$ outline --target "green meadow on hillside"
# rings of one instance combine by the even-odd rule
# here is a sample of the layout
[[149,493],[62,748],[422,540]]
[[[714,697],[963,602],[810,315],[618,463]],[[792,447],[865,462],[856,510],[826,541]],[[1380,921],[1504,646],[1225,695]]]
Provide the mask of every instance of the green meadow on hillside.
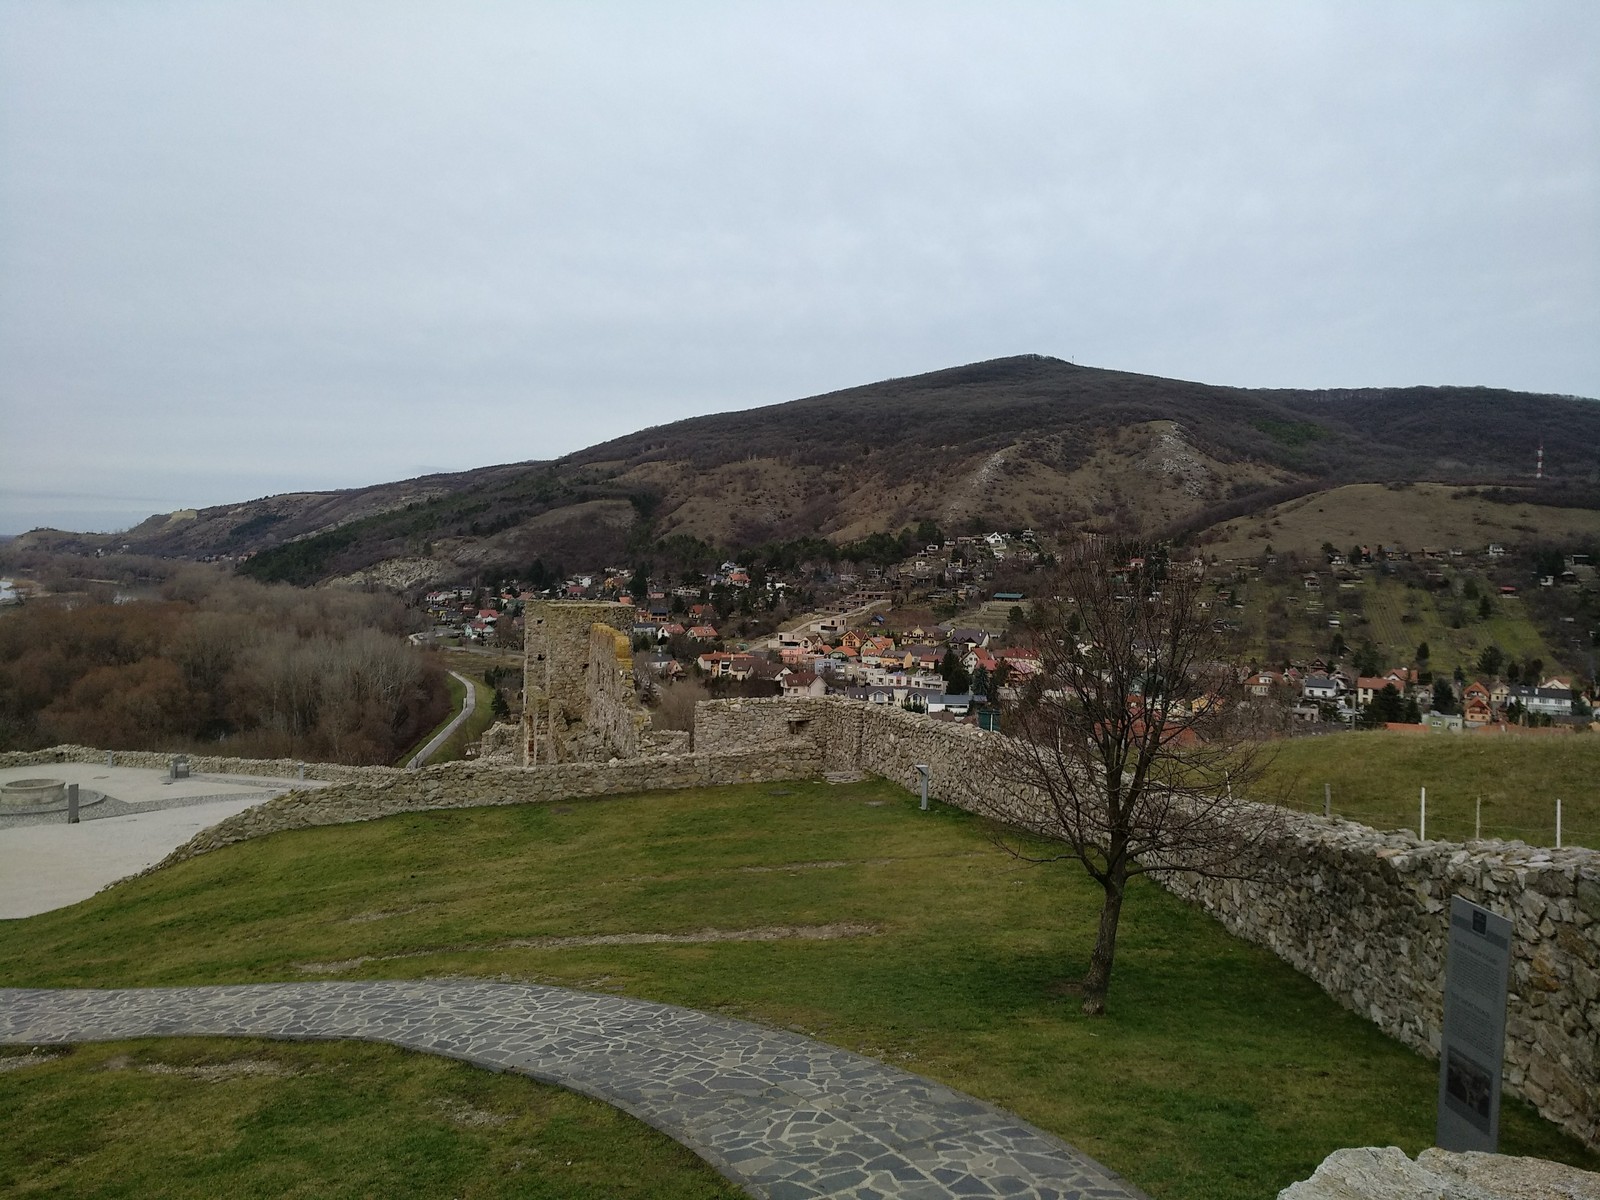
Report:
[[1325,782],[1331,789],[1333,814],[1386,830],[1418,830],[1420,790],[1427,787],[1427,835],[1434,840],[1471,840],[1480,801],[1482,837],[1555,845],[1555,798],[1562,799],[1563,844],[1600,848],[1600,737],[1593,734],[1553,735],[1406,733],[1359,731],[1280,742],[1263,794],[1281,794],[1290,806],[1310,813],[1323,811]]
[[[415,814],[253,840],[123,884],[71,908],[0,926],[0,981],[15,986],[163,985],[317,978],[493,977],[623,993],[785,1026],[943,1081],[999,1104],[1065,1137],[1162,1200],[1270,1196],[1341,1146],[1397,1144],[1413,1154],[1432,1143],[1436,1067],[1337,1005],[1313,983],[1150,884],[1129,893],[1107,1017],[1083,1018],[1064,985],[1084,972],[1099,902],[1081,870],[1020,867],[994,847],[971,815],[940,807],[925,814],[902,788],[876,781],[844,786],[799,783],[651,794],[597,801]],[[1542,1121],[1523,1103],[1506,1104],[1502,1149],[1600,1167],[1600,1160]],[[586,942],[603,934],[777,931],[824,926],[843,936],[621,945]],[[1,1089],[13,1137],[49,1116]],[[321,1154],[331,1147],[311,1103],[295,1133]],[[614,1159],[620,1180],[633,1170],[626,1151]],[[516,1195],[511,1181],[472,1194]],[[540,938],[563,938],[559,946],[517,944]]]
[[1360,582],[1328,590],[1306,590],[1298,572],[1290,581],[1276,582],[1257,577],[1239,585],[1222,584],[1243,609],[1219,608],[1219,615],[1238,623],[1247,649],[1261,664],[1304,663],[1330,654],[1336,634],[1348,647],[1344,662],[1365,642],[1371,642],[1384,669],[1413,664],[1420,644],[1428,644],[1432,671],[1449,677],[1458,665],[1469,679],[1476,676],[1479,657],[1488,646],[1497,645],[1509,660],[1541,659],[1545,675],[1571,671],[1529,616],[1524,598],[1493,596],[1487,617],[1479,616],[1479,597],[1464,598],[1449,591],[1410,586],[1398,579],[1368,571]]

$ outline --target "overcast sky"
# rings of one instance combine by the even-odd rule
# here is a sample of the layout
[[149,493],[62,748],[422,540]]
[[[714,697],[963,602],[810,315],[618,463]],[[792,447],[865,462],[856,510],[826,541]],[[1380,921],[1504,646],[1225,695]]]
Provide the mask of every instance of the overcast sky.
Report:
[[116,530],[158,512],[561,454],[649,425],[1025,351],[1139,372],[1243,386],[1475,384],[1600,397],[1600,4],[1540,2],[1114,3],[659,3],[19,2],[0,0],[0,534],[34,526]]

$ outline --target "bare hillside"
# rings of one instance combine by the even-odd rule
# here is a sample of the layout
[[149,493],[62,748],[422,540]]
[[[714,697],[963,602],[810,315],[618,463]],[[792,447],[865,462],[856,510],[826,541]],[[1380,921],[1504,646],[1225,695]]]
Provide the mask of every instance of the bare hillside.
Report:
[[[700,417],[640,431],[553,462],[512,464],[349,491],[287,495],[154,517],[115,541],[136,552],[187,556],[254,554],[252,573],[301,582],[356,576],[390,560],[406,560],[388,574],[417,581],[494,566],[560,561],[575,566],[623,560],[678,534],[728,549],[811,535],[848,540],[929,517],[949,530],[989,528],[1194,530],[1327,486],[1360,481],[1525,482],[1541,438],[1549,476],[1594,489],[1600,475],[1600,402],[1472,388],[1250,391],[1085,367],[1030,354],[897,379],[767,407]],[[25,536],[35,544],[93,550],[111,539],[44,531]]]

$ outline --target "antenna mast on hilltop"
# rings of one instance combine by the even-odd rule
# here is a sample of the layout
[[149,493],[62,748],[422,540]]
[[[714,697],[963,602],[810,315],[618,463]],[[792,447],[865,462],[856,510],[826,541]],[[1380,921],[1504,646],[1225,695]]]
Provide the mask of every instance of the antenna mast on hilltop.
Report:
[[1542,480],[1543,476],[1543,469],[1544,449],[1542,439],[1538,447],[1536,462],[1536,469],[1535,480]]

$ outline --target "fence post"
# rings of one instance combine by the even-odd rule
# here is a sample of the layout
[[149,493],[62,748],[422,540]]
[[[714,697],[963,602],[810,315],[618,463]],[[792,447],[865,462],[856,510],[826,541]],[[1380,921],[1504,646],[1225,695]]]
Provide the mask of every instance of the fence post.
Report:
[[1419,822],[1419,841],[1426,841],[1426,786],[1421,787]]
[[1562,848],[1562,800],[1558,797],[1555,802],[1555,847],[1558,849]]
[[1481,840],[1481,794],[1477,796],[1475,803],[1475,825],[1474,840]]
[[1331,784],[1325,781],[1324,790],[1324,814],[1325,818],[1331,817]]

